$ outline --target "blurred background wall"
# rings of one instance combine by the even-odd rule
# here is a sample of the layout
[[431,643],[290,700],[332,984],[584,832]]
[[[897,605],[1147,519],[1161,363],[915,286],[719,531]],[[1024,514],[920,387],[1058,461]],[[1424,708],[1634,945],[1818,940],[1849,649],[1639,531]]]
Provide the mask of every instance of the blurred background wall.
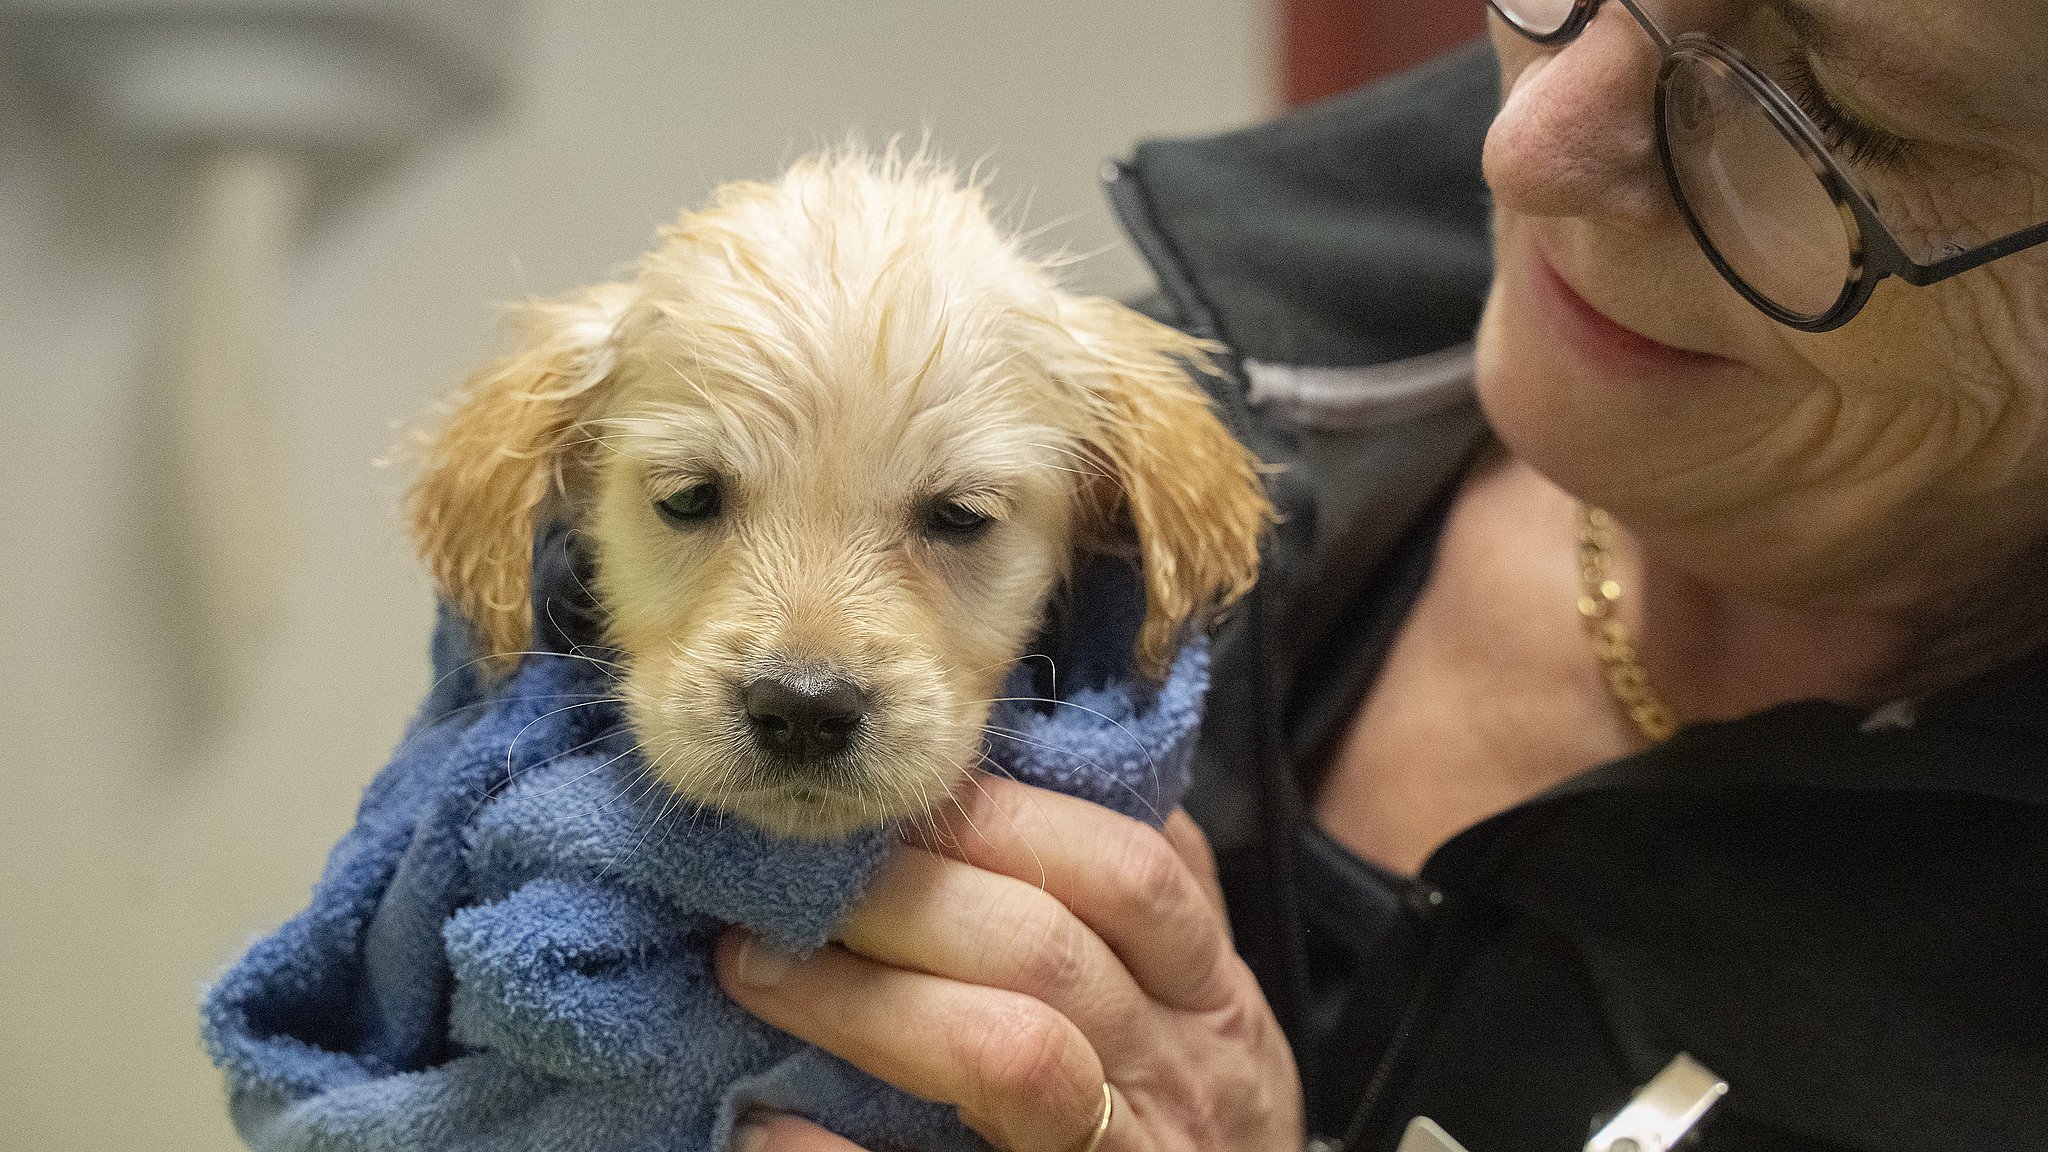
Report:
[[[318,0],[153,4],[149,0],[0,2],[0,567],[0,1152],[232,1149],[236,1145],[195,1033],[198,988],[252,936],[295,911],[423,687],[431,599],[397,527],[402,476],[372,467],[411,417],[493,346],[496,303],[598,280],[649,245],[654,229],[726,178],[769,175],[800,152],[856,128],[870,140],[925,131],[953,157],[993,160],[996,191],[1034,225],[1058,223],[1045,242],[1092,256],[1074,272],[1083,288],[1120,293],[1144,282],[1095,191],[1098,165],[1142,136],[1206,131],[1251,122],[1278,107],[1301,43],[1296,9],[1261,0],[878,0],[855,4],[530,0],[500,11],[374,4],[421,41],[391,56],[391,74],[357,67],[361,36],[343,29],[339,72],[312,59],[215,91],[214,82],[254,58],[262,71],[298,50],[236,32],[251,13],[285,8],[287,38],[321,27]],[[239,61],[165,53],[190,43],[131,22],[171,8],[208,11],[201,34],[234,40]],[[323,114],[283,105],[356,101],[342,140],[305,141]],[[1475,27],[1476,0],[1442,7],[1455,27]],[[191,98],[213,135],[169,116]]]

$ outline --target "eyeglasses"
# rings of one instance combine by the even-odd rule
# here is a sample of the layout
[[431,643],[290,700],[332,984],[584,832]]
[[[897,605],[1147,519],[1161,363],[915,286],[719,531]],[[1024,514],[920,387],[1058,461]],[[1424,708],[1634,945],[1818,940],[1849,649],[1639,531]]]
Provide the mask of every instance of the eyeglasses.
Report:
[[[1793,328],[1820,333],[1840,327],[1862,310],[1879,282],[1889,275],[1916,286],[1929,285],[2048,241],[2048,221],[1924,265],[1909,257],[1826,142],[1827,136],[1793,97],[1731,47],[1702,32],[1668,35],[1645,13],[1641,0],[1620,0],[1656,45],[1662,57],[1654,109],[1659,154],[1670,191],[1701,248],[1728,283],[1759,309]],[[1600,0],[1488,0],[1496,13],[1522,37],[1545,46],[1564,45],[1577,37],[1598,11]]]

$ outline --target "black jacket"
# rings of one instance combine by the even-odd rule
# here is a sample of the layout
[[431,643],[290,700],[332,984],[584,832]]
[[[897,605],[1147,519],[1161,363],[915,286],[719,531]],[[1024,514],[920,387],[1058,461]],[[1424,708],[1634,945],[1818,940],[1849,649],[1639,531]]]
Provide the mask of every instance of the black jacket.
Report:
[[1679,1051],[1689,1052],[1732,1084],[1703,1132],[1704,1149],[2048,1150],[2048,653],[1880,718],[1824,702],[1792,703],[1734,723],[1694,726],[1660,747],[1602,767],[1455,837],[1413,881],[1377,870],[1323,836],[1306,814],[1332,741],[1362,696],[1426,575],[1449,491],[1489,433],[1470,393],[1468,344],[1489,282],[1488,209],[1477,157],[1497,99],[1493,58],[1476,46],[1410,75],[1261,127],[1209,139],[1148,143],[1110,174],[1109,196],[1160,281],[1159,313],[1232,349],[1215,398],[1244,441],[1282,470],[1272,484],[1282,514],[1259,588],[1219,637],[1215,687],[1190,808],[1216,844],[1237,939],[1293,1039],[1307,1091],[1311,1135],[1390,1150],[1411,1116],[1426,1113],[1474,1152],[1567,1152]]

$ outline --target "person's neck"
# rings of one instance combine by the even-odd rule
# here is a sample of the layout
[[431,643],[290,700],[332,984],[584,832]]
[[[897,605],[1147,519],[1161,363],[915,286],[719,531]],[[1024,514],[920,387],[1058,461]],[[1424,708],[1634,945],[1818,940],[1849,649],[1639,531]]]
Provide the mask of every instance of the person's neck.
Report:
[[1910,666],[1912,630],[1892,614],[1808,605],[1790,607],[1766,597],[1730,592],[1638,553],[1632,617],[1639,636],[1638,651],[1656,689],[1682,723],[1734,719],[1789,700],[1824,699],[1867,707],[1882,705],[1906,692],[1902,670]]
[[1908,575],[1893,587],[1866,586],[1833,596],[1817,594],[1794,573],[1787,573],[1783,589],[1757,582],[1753,557],[1733,558],[1730,565],[1744,570],[1744,582],[1715,580],[1711,567],[1703,576],[1697,561],[1685,567],[1660,560],[1661,551],[1639,545],[1623,529],[1615,534],[1631,597],[1622,606],[1651,682],[1682,723],[1734,719],[1786,701],[1821,699],[1872,708],[1932,691],[2015,657],[2042,641],[2048,615],[2031,605],[2040,597],[2025,594],[2028,582],[2008,577],[1967,588],[1938,587],[1916,597]]

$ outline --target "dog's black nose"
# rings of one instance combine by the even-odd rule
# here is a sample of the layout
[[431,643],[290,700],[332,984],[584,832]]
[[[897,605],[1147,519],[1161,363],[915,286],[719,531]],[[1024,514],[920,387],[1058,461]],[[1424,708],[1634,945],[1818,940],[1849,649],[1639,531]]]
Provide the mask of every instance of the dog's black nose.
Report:
[[845,749],[869,709],[867,695],[854,685],[838,678],[797,683],[775,678],[761,678],[746,684],[741,691],[741,702],[756,741],[764,750],[781,759],[799,762],[821,760]]

